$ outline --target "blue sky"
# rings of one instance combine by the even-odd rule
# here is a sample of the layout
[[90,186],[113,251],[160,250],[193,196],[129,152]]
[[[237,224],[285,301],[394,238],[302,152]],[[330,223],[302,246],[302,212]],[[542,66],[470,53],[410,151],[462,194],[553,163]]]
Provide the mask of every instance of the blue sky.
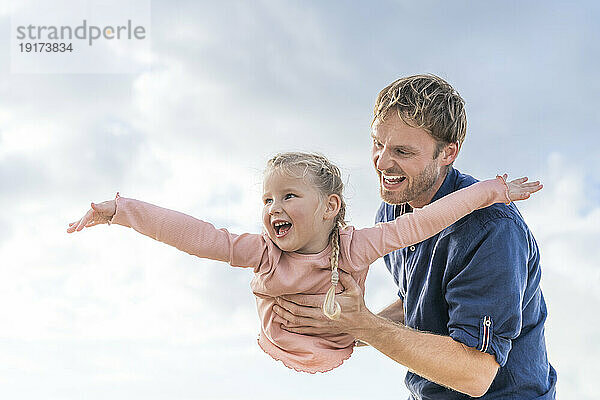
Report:
[[[600,185],[596,147],[599,122],[600,82],[596,71],[599,59],[600,8],[595,2],[360,2],[276,1],[238,2],[152,1],[149,52],[120,55],[143,66],[138,74],[16,74],[10,70],[10,18],[20,5],[0,0],[0,216],[0,317],[5,322],[0,330],[0,392],[14,399],[136,398],[153,399],[213,399],[318,398],[404,398],[407,393],[401,381],[406,370],[370,348],[361,348],[341,367],[323,376],[293,373],[261,352],[255,342],[259,327],[249,283],[252,274],[219,263],[198,259],[119,226],[100,226],[67,236],[66,224],[79,218],[92,202],[113,199],[115,192],[193,215],[235,232],[260,231],[260,183],[265,161],[275,152],[286,150],[322,151],[340,166],[347,181],[348,215],[355,226],[371,225],[379,202],[377,184],[370,162],[369,126],[376,93],[399,76],[432,72],[448,80],[466,100],[469,133],[455,167],[482,179],[504,172],[543,179],[545,190],[518,206],[540,244],[543,267],[542,287],[549,309],[546,331],[550,360],[559,372],[559,398],[592,399],[596,393],[593,370],[600,355],[598,309],[600,305]],[[367,283],[367,304],[374,312],[395,300],[396,289],[381,260],[373,264]]]

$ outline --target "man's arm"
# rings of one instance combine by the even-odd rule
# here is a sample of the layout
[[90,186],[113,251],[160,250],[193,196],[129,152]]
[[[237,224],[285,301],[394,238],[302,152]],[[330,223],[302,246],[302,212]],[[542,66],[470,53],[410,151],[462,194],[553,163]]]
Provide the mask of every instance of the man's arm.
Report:
[[[414,330],[385,318],[371,313],[364,304],[364,299],[359,287],[349,274],[342,272],[339,278],[346,290],[335,298],[343,309],[340,319],[336,321],[329,320],[323,315],[321,307],[324,295],[292,295],[277,299],[278,306],[274,306],[274,311],[287,321],[282,327],[291,332],[313,335],[325,333],[347,333],[367,343],[395,361],[405,366],[415,373],[439,384],[474,397],[482,396],[486,392],[494,378],[499,367],[493,356],[468,347],[447,336],[442,336]],[[397,306],[402,302],[398,301],[384,310],[386,314],[398,316]]]
[[403,303],[401,299],[398,299],[397,301],[391,304],[378,313],[377,315],[383,318],[391,320],[391,321],[403,324],[404,322],[404,314]]
[[376,315],[369,316],[365,314],[354,327],[350,329],[349,333],[373,347],[400,364],[404,365],[413,372],[429,380],[473,397],[480,397],[486,393],[497,373],[499,366],[492,355],[478,351],[454,340],[448,336],[443,336],[414,330],[402,325]]
[[[402,324],[404,323],[404,316],[403,303],[401,299],[398,299],[397,301],[391,304],[377,314],[377,316]],[[369,346],[365,341],[357,340],[356,345],[360,347],[365,346]]]

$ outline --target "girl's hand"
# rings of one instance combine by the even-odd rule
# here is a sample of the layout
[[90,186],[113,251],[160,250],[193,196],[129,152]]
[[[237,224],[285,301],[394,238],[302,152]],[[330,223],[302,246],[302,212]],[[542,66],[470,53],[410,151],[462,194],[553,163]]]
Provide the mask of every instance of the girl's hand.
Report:
[[502,177],[506,183],[507,187],[507,195],[510,201],[515,201],[528,199],[532,193],[534,193],[542,189],[543,185],[539,181],[531,182],[527,182],[528,178],[524,177],[520,178],[507,182],[506,181],[508,175],[504,174]]
[[66,233],[71,233],[75,231],[81,231],[85,227],[90,227],[99,224],[107,223],[116,212],[116,200],[111,200],[96,204],[92,202],[91,207],[82,218],[78,221],[70,223]]

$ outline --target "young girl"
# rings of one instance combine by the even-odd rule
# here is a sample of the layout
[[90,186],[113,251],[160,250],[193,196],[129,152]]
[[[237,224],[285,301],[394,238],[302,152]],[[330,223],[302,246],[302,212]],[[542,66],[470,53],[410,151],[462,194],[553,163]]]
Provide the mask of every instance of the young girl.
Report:
[[343,185],[339,169],[321,155],[302,153],[281,153],[268,161],[263,183],[263,233],[237,235],[182,213],[130,198],[120,197],[118,191],[115,199],[94,205],[79,221],[69,224],[69,233],[102,223],[113,223],[129,227],[147,236],[175,247],[192,255],[226,262],[233,266],[254,268],[254,275],[251,286],[256,298],[261,327],[258,343],[264,351],[290,368],[311,373],[328,371],[338,366],[352,354],[355,339],[347,334],[323,337],[296,334],[281,329],[282,319],[273,312],[275,297],[287,294],[327,294],[322,310],[330,319],[337,319],[342,311],[334,299],[339,268],[353,276],[364,293],[364,285],[369,265],[387,253],[422,241],[436,234],[474,210],[496,203],[527,199],[531,193],[541,190],[540,182],[526,183],[527,177],[506,183],[506,176],[476,183],[390,222],[378,224],[374,227],[356,229],[345,224],[345,203],[342,195]]

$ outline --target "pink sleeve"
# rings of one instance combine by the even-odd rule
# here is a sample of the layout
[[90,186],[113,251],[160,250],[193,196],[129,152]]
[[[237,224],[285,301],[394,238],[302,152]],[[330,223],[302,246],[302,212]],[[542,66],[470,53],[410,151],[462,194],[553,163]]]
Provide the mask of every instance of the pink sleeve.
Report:
[[159,207],[155,205],[134,199],[116,196],[116,213],[109,222],[132,228],[138,232],[192,255],[226,262],[234,266],[247,267],[258,267],[266,248],[265,242],[261,235],[255,234],[245,234],[237,235],[229,233],[226,229],[217,229],[211,224],[177,211]]
[[456,191],[420,209],[414,209],[412,213],[404,214],[393,221],[377,224],[376,226],[355,231],[353,244],[351,250],[351,257],[364,263],[369,264],[386,254],[401,248],[418,243],[438,233],[473,211],[500,202],[510,202],[507,191],[507,187],[502,177],[479,182],[467,187]]

